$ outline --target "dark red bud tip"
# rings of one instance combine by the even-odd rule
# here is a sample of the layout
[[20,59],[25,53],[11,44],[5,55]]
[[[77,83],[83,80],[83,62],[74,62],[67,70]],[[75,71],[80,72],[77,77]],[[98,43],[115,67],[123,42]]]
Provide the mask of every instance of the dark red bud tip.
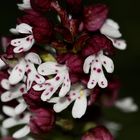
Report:
[[34,113],[30,120],[30,126],[31,132],[35,134],[48,133],[54,126],[55,119],[54,114],[54,112],[50,109],[39,108],[39,109],[34,110],[33,113]]
[[114,50],[112,46],[112,42],[105,36],[100,34],[98,35],[94,35],[87,41],[87,45],[86,46],[82,51],[82,55],[87,57],[88,56],[93,54],[97,54],[98,52],[102,50],[108,53],[108,54],[112,54]]
[[49,10],[50,10],[51,1],[53,0],[30,0],[31,4],[32,7],[35,11],[40,12],[42,13],[43,11],[43,13],[48,11]]
[[82,140],[114,140],[113,136],[111,134],[108,130],[108,129],[103,126],[98,126],[92,129],[84,135],[83,136],[81,139]]
[[108,7],[106,5],[102,4],[99,4],[91,6],[85,8],[84,11],[84,23],[85,29],[87,29],[89,31],[95,31],[99,29],[100,29],[101,25],[102,26],[106,19],[108,14]]

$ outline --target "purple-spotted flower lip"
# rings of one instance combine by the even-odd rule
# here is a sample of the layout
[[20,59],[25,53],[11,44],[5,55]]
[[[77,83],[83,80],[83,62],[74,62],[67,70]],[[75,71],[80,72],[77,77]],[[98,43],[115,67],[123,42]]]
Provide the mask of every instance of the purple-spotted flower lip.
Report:
[[[39,84],[41,84],[45,82],[45,78],[39,74],[38,73],[34,65],[37,64],[37,65],[41,64],[41,60],[38,54],[31,52],[27,54],[26,53],[25,57],[20,59],[19,62],[12,70],[9,77],[9,81],[11,85],[14,85],[24,80],[25,79],[27,86],[27,90],[29,90],[31,87],[34,81]],[[26,73],[26,77],[25,75]]]
[[101,51],[96,55],[91,55],[86,58],[84,63],[83,68],[84,72],[88,74],[90,71],[90,78],[88,83],[87,86],[89,89],[93,89],[97,84],[98,82],[99,87],[104,88],[106,88],[108,86],[108,82],[104,75],[102,66],[104,66],[104,67],[108,73],[112,73],[114,70],[114,64],[112,60],[108,57],[104,55],[102,51]]
[[125,41],[125,40],[119,38],[122,36],[122,35],[119,30],[120,27],[119,27],[118,23],[114,21],[111,19],[106,19],[105,23],[104,23],[100,29],[100,32],[109,38],[112,42],[114,47],[121,50],[125,50],[127,45]]
[[42,96],[41,94],[41,98],[44,102],[45,101],[51,98],[53,94],[57,91],[60,86],[61,88],[59,92],[59,96],[65,96],[68,92],[69,91],[71,86],[71,82],[69,76],[69,74],[67,66],[58,64],[57,62],[44,62],[46,63],[42,63],[38,68],[38,73],[41,75],[46,76],[55,75],[54,78],[47,79],[44,84],[38,84],[33,86],[33,89],[37,91],[43,91]]
[[60,112],[67,108],[73,101],[74,103],[74,105],[72,109],[72,116],[75,118],[80,118],[85,114],[87,107],[87,96],[91,95],[90,94],[90,90],[85,88],[83,88],[85,87],[79,84],[76,84],[72,86],[71,89],[67,95],[68,96],[62,97],[55,97],[49,100],[48,102],[50,103],[54,103],[54,106],[53,107],[55,112],[59,113]]
[[27,36],[23,38],[15,39],[11,40],[11,45],[15,47],[13,51],[15,52],[13,53],[19,53],[29,51],[35,42],[32,32],[32,27],[29,25],[25,23],[20,23],[22,24],[17,25],[15,29],[13,28],[9,30],[14,34],[23,34],[27,35]]

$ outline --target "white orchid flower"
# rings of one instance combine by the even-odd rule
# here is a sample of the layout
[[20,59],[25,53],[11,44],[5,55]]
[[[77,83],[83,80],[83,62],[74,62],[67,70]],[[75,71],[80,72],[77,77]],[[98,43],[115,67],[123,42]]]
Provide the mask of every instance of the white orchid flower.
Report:
[[24,127],[17,131],[13,134],[13,138],[17,138],[18,139],[24,137],[30,133],[30,129],[28,125],[29,123],[30,118],[30,114],[26,112],[22,115],[25,115],[21,118],[20,114],[16,114],[15,110],[16,109],[8,106],[3,106],[3,108],[2,108],[4,113],[8,116],[10,117],[6,119],[5,119],[2,124],[2,127],[8,129],[18,125],[25,125]]
[[70,91],[67,95],[68,96],[62,97],[55,97],[49,100],[48,102],[53,103],[55,103],[53,107],[54,111],[58,113],[62,111],[68,107],[73,101],[74,103],[74,105],[72,109],[72,116],[75,118],[80,118],[85,114],[87,107],[87,96],[91,95],[90,94],[90,90],[88,89],[84,89],[84,87],[78,84],[74,85],[73,85]]
[[138,111],[138,105],[134,103],[134,99],[131,97],[128,97],[121,99],[115,102],[115,106],[122,111],[126,113],[129,113]]
[[83,69],[86,74],[88,74],[90,71],[90,78],[88,83],[87,86],[89,89],[93,89],[96,85],[98,82],[98,85],[102,88],[106,88],[108,86],[108,82],[104,74],[102,66],[102,64],[108,73],[112,73],[114,70],[114,65],[112,60],[108,57],[104,55],[102,51],[101,51],[96,55],[91,55],[88,57],[86,59],[84,63]]
[[17,4],[17,5],[20,10],[27,10],[32,9],[31,6],[30,0],[23,0],[23,3],[21,4]]
[[20,81],[24,80],[25,74],[26,72],[27,76],[26,80],[27,84],[27,92],[31,87],[31,86],[34,81],[39,84],[41,84],[45,82],[45,81],[44,77],[39,74],[38,73],[36,70],[35,66],[33,65],[36,64],[38,65],[41,64],[41,60],[39,56],[40,55],[35,54],[37,53],[30,52],[32,53],[28,53],[24,58],[20,59],[18,64],[15,66],[10,74],[9,79],[10,84],[13,85],[14,85],[20,82]]
[[9,30],[14,34],[20,34],[18,33],[22,34],[26,34],[27,36],[23,38],[15,39],[11,40],[11,45],[15,47],[14,49],[14,53],[18,53],[25,52],[31,49],[31,48],[35,42],[32,32],[32,27],[29,25],[25,23],[22,23],[16,26],[16,28],[13,28]]
[[125,50],[127,45],[126,44],[125,40],[121,39],[119,39],[122,35],[119,30],[119,26],[116,22],[111,19],[107,19],[103,25],[100,30],[100,32],[109,38],[112,42],[115,48],[122,50]]
[[26,89],[26,88],[25,84],[20,83],[14,86],[11,86],[8,79],[3,79],[0,84],[1,84],[1,87],[6,90],[5,92],[1,94],[1,101],[4,102],[8,102],[12,100],[20,97],[27,92]]
[[71,86],[71,82],[70,81],[68,69],[65,65],[61,65],[56,62],[48,62],[41,64],[38,68],[38,72],[40,75],[47,76],[55,75],[54,78],[53,78],[46,80],[46,82],[42,84],[38,84],[34,86],[33,87],[34,90],[39,91],[43,91],[42,96],[41,94],[41,98],[44,102],[45,101],[51,98],[56,91],[57,91],[60,86],[61,88],[59,92],[59,96],[61,96],[61,97],[66,95],[69,91]]

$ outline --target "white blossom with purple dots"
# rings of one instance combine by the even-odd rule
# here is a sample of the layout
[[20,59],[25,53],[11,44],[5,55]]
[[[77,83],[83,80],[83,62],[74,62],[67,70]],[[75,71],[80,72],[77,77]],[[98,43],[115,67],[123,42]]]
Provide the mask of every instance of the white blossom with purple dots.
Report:
[[122,35],[119,30],[120,27],[119,27],[118,23],[117,23],[111,19],[107,19],[103,25],[100,30],[100,32],[109,38],[112,42],[114,47],[121,50],[125,50],[127,45],[126,44],[125,40],[121,39],[119,39]]
[[28,75],[26,75],[27,91],[31,88],[31,86],[34,81],[39,84],[41,84],[45,82],[45,81],[44,77],[39,74],[38,73],[34,65],[35,64],[39,65],[40,63],[41,65],[41,60],[39,56],[35,53],[31,52],[32,53],[28,53],[24,58],[20,59],[18,63],[13,69],[10,74],[9,79],[10,84],[13,85],[17,84],[18,83],[24,79],[26,73]]
[[17,114],[14,107],[4,106],[3,105],[3,109],[2,107],[4,113],[8,116],[10,117],[6,119],[2,122],[2,127],[6,129],[7,129],[20,125],[24,125],[23,128],[20,129],[13,134],[13,138],[15,138],[19,139],[23,137],[24,137],[30,133],[30,127],[28,126],[30,119],[30,115],[31,117],[30,113],[26,112],[25,112],[21,115],[24,117],[19,116],[22,114]]
[[27,36],[23,38],[15,39],[11,40],[11,45],[15,47],[14,49],[14,53],[19,53],[29,51],[35,42],[32,32],[32,27],[29,25],[25,23],[22,23],[18,25],[15,27],[17,28],[13,28],[9,30],[14,34],[26,34]]
[[69,91],[71,86],[70,77],[69,79],[69,74],[67,66],[58,64],[57,62],[48,62],[41,64],[38,68],[38,72],[40,75],[47,76],[56,75],[52,78],[50,78],[45,81],[45,83],[41,84],[35,84],[37,85],[33,86],[34,90],[39,91],[43,91],[42,96],[41,94],[41,98],[44,102],[45,101],[51,98],[55,92],[59,89],[60,86],[61,88],[59,92],[59,96],[61,96],[61,97],[66,95]]
[[53,103],[55,103],[53,107],[55,112],[59,113],[60,112],[67,108],[73,101],[74,103],[74,105],[72,109],[72,114],[73,118],[80,118],[85,114],[87,107],[87,96],[91,95],[90,94],[90,90],[89,89],[85,89],[82,85],[78,84],[74,84],[76,85],[73,85],[70,91],[67,95],[68,96],[62,97],[55,97],[49,100],[48,102]]
[[86,59],[84,63],[83,69],[86,74],[88,74],[90,71],[90,78],[88,83],[87,86],[89,89],[93,89],[96,85],[98,82],[99,87],[104,88],[106,88],[108,84],[108,82],[104,74],[102,66],[102,64],[108,73],[112,73],[114,70],[114,65],[112,60],[108,57],[104,55],[102,51],[101,51],[96,55],[91,55],[88,57]]

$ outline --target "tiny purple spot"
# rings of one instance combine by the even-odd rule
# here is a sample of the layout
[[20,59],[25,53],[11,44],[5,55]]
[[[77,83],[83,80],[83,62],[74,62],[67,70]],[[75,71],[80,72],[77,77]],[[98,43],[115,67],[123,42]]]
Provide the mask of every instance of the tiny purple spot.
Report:
[[57,81],[61,78],[58,76],[55,78],[56,80]]
[[101,69],[97,69],[97,72],[100,73],[101,71]]
[[40,78],[37,74],[36,77],[37,79],[41,79]]
[[104,85],[104,82],[102,80],[101,84]]

